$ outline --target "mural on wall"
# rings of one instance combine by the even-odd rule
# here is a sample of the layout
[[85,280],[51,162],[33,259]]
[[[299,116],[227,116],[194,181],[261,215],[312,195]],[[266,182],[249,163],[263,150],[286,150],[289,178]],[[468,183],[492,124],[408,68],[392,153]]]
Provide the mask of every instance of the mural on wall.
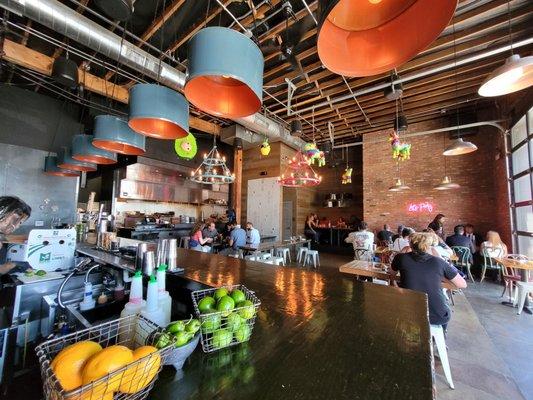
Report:
[[263,178],[261,179],[253,179],[248,181],[247,210],[247,217],[248,221],[252,222],[262,235],[276,235],[279,240],[281,229],[281,193],[282,188],[277,184],[277,178]]

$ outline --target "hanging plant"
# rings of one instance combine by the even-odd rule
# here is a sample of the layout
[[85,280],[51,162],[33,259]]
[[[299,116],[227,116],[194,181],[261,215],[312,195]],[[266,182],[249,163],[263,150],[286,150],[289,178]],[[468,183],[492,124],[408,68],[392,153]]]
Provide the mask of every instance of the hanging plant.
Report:
[[270,154],[271,148],[271,147],[269,143],[268,138],[265,138],[261,145],[260,150],[260,151],[263,156],[267,156]]
[[176,153],[179,157],[187,160],[191,160],[197,153],[197,143],[195,137],[190,133],[186,137],[175,140],[174,147]]

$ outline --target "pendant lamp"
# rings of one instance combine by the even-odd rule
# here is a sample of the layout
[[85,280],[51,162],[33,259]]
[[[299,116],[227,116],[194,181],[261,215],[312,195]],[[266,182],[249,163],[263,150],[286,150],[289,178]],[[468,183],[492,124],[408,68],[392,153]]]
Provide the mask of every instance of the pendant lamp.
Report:
[[465,141],[461,138],[456,139],[444,150],[443,155],[447,156],[451,156],[467,154],[475,151],[478,149],[476,145],[469,141]]
[[278,184],[285,187],[310,187],[319,185],[323,178],[317,174],[312,168],[309,163],[309,159],[302,154],[299,150],[289,162],[287,167],[283,174],[278,179]]
[[126,121],[118,117],[110,115],[100,115],[95,117],[94,138],[92,144],[98,148],[126,155],[140,155],[144,154],[146,137],[137,133],[129,127]]
[[529,56],[522,58],[518,54],[514,54],[506,60],[505,64],[492,72],[482,84],[478,91],[478,95],[485,97],[491,97],[504,95],[520,91],[533,85],[533,56]]
[[45,159],[44,174],[49,175],[55,176],[70,177],[78,177],[80,172],[59,168],[57,165],[57,156],[46,156]]
[[226,184],[233,183],[235,179],[235,175],[231,173],[229,169],[226,165],[225,157],[221,157],[217,149],[216,142],[216,138],[214,135],[214,144],[209,153],[205,154],[202,162],[191,174],[190,180],[197,183],[206,184]]
[[430,45],[446,27],[453,15],[457,4],[457,0],[410,0],[388,1],[319,0],[319,28],[317,46],[319,57],[326,68],[335,73],[347,76],[370,76],[392,70],[409,60]]
[[222,27],[209,27],[201,30],[192,37],[188,44],[188,75],[184,90],[185,95],[190,102],[200,109],[210,114],[226,118],[238,118],[247,116],[259,111],[262,103],[262,94],[264,59],[262,53],[256,44],[247,36],[235,30]]
[[394,185],[390,186],[388,190],[392,192],[398,192],[410,190],[411,188],[403,183],[401,179],[401,175],[400,162],[398,159],[397,164],[397,169],[398,177],[395,181]]
[[440,190],[440,191],[456,189],[460,188],[460,185],[456,183],[451,182],[450,178],[447,176],[445,176],[442,181],[438,185],[433,188],[436,190]]
[[93,135],[78,134],[73,137],[72,146],[72,157],[76,160],[98,164],[113,164],[117,162],[117,154],[112,152],[95,147],[92,143],[93,139]]
[[87,172],[92,171],[97,171],[97,165],[93,163],[80,161],[76,160],[72,157],[70,149],[65,147],[59,153],[57,157],[57,166],[62,169]]
[[137,84],[130,89],[129,112],[129,119],[128,124],[130,128],[139,133],[144,135],[160,139],[179,139],[187,136],[189,128],[189,105],[185,98],[179,93],[167,87],[154,84]]

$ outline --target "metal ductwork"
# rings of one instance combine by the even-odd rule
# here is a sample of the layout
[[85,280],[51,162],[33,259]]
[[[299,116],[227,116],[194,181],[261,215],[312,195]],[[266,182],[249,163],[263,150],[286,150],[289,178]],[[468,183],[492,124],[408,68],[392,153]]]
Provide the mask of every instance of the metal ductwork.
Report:
[[[93,21],[85,17],[57,0],[0,0],[0,6],[18,15],[24,16],[57,32],[113,60],[117,60],[132,69],[173,89],[181,91],[185,84],[186,74],[153,56],[132,43],[127,41]],[[291,137],[286,129],[278,123],[260,114],[255,114],[251,116],[235,120],[235,121],[252,131],[268,136],[271,141],[281,140],[291,147],[300,148],[303,141]]]

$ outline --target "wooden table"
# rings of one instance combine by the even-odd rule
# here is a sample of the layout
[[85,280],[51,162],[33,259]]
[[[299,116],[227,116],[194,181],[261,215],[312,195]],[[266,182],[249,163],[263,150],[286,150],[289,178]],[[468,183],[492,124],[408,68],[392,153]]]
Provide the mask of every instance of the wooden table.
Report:
[[[359,276],[369,277],[387,281],[391,284],[400,280],[399,275],[393,276],[389,274],[390,265],[377,262],[373,262],[360,260],[355,260],[342,265],[339,269],[340,272],[352,275]],[[459,290],[450,280],[444,279],[442,283],[443,288],[451,290]]]
[[526,270],[530,271],[533,270],[533,261],[531,260],[522,261],[508,258],[497,257],[493,257],[494,260],[498,263],[508,268],[512,268]]

